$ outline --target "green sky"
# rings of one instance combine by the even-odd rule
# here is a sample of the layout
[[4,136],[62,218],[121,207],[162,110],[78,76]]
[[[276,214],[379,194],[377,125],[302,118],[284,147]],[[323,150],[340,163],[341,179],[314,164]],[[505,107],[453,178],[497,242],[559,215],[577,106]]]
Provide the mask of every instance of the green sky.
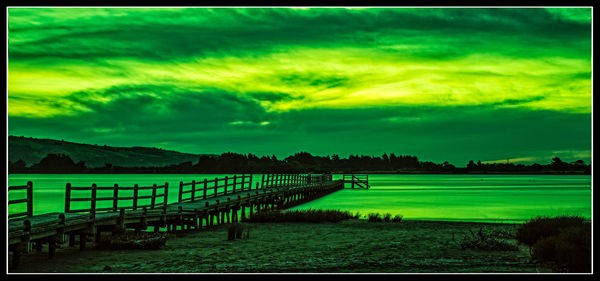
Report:
[[236,152],[285,156],[302,150],[315,154],[357,154],[380,155],[384,152],[418,156],[420,160],[447,161],[462,167],[469,160],[548,163],[555,154],[566,161],[591,160],[591,8],[519,8],[515,9],[445,8],[24,8],[8,8],[8,134],[60,139],[78,142],[119,146],[149,146],[194,153]]

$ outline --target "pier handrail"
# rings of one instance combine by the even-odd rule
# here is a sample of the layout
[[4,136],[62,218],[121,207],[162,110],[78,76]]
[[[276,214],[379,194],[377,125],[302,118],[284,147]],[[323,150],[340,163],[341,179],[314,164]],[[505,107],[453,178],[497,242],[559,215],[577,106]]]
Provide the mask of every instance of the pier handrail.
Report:
[[25,217],[29,217],[33,216],[33,185],[32,181],[27,181],[26,185],[18,186],[8,186],[8,191],[7,198],[11,191],[20,190],[26,190],[26,198],[18,199],[8,200],[8,205],[10,205],[26,203],[26,211],[18,213],[10,214],[8,215],[8,219],[17,219]]
[[[205,179],[201,181],[194,181],[187,183],[180,181],[178,203],[194,201],[200,199],[212,198],[217,196],[237,193],[239,192],[251,190],[252,186],[252,174],[244,174],[240,175],[235,175],[232,177],[226,176],[223,178]],[[185,188],[189,186],[189,190]]]
[[331,180],[331,175],[327,174],[263,174],[260,187],[265,188],[276,188],[280,187],[301,186]]
[[367,190],[370,186],[368,182],[368,174],[343,174],[342,179],[344,182],[348,182],[351,183],[351,188],[354,189],[355,185],[361,188],[367,188]]
[[[155,209],[156,208],[165,208],[168,203],[168,184],[166,181],[164,185],[140,186],[136,184],[133,186],[120,186],[116,184],[113,186],[97,186],[95,183],[90,186],[77,187],[70,184],[72,183],[66,183],[65,202],[65,213],[75,213],[88,212],[93,215],[97,212],[109,211],[116,212],[122,209],[127,210],[135,210],[143,208]],[[90,201],[90,207],[83,209],[75,209],[71,208],[71,202],[86,202]],[[73,197],[72,191],[90,191],[89,196],[79,197]],[[99,201],[112,201],[112,206],[99,208],[95,205]],[[112,196],[104,197],[98,197],[98,191],[113,191]],[[133,190],[133,195],[123,197],[118,194],[123,190]],[[119,206],[119,201],[131,201],[133,205],[123,206]],[[152,190],[151,195],[139,195],[140,190]],[[138,204],[140,199],[150,199],[150,203],[143,205]],[[157,198],[162,198],[162,202],[157,202]],[[163,193],[158,193],[161,189]]]

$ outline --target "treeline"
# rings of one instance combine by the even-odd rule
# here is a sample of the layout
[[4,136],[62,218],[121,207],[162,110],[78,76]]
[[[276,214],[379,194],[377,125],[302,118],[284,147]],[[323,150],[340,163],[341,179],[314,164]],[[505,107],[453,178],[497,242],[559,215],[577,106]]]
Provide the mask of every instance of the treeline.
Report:
[[61,173],[122,174],[143,174],[150,173],[173,174],[229,173],[347,173],[356,172],[407,173],[567,173],[590,174],[591,166],[580,160],[568,164],[555,156],[548,165],[533,164],[529,165],[506,163],[498,163],[486,164],[470,161],[466,167],[458,168],[447,162],[439,164],[431,162],[420,162],[416,156],[407,156],[384,153],[381,157],[360,155],[351,155],[347,158],[341,158],[335,154],[331,156],[314,156],[306,152],[300,152],[281,160],[277,159],[274,155],[260,157],[250,154],[225,153],[213,156],[206,155],[200,156],[198,162],[185,162],[180,164],[160,167],[121,167],[106,163],[104,167],[87,167],[84,161],[74,162],[69,156],[61,154],[49,154],[38,163],[28,167],[24,161],[8,162],[9,173],[40,173],[44,174]]

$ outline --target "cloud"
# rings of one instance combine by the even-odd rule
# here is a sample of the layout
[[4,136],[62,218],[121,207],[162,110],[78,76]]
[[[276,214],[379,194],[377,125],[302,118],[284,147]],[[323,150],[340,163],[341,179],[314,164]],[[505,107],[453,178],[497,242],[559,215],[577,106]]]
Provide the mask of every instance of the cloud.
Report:
[[302,150],[325,154],[398,152],[417,155],[427,160],[461,161],[535,157],[545,157],[554,151],[569,150],[586,151],[590,149],[591,77],[591,9],[519,9],[369,8],[365,9],[179,8],[8,8],[8,114],[10,134],[59,138],[83,142],[103,142],[114,145],[160,145],[195,153],[250,152],[286,155]]
[[[591,145],[591,116],[587,114],[566,113],[485,106],[473,107],[385,107],[334,109],[311,109],[288,111],[283,113],[267,112],[257,102],[244,99],[228,93],[203,92],[199,93],[180,94],[163,103],[157,102],[158,98],[145,95],[122,97],[105,104],[95,103],[93,113],[83,113],[75,118],[61,118],[47,119],[14,117],[9,119],[9,126],[16,135],[37,135],[46,128],[55,133],[55,137],[85,142],[127,145],[159,146],[169,149],[200,153],[217,153],[232,151],[241,153],[274,154],[284,157],[298,151],[308,151],[322,155],[336,153],[344,156],[350,153],[361,153],[379,155],[383,152],[416,155],[422,160],[439,161],[448,161],[459,164],[469,160],[488,160],[527,157],[548,157],[558,150],[588,150]],[[165,107],[162,111],[155,107],[160,104]]]

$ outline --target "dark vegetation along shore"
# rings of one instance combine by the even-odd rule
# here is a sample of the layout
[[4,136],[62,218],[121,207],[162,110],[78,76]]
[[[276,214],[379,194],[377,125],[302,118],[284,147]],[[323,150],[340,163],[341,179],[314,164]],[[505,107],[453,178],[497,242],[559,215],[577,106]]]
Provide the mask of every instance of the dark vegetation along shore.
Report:
[[[529,165],[509,163],[494,163],[488,164],[471,161],[463,169],[447,162],[441,164],[425,161],[419,161],[417,156],[389,154],[385,153],[381,156],[351,155],[347,158],[342,158],[337,155],[315,156],[305,152],[300,152],[283,159],[278,159],[274,156],[258,156],[250,154],[224,153],[220,155],[203,155],[185,154],[153,148],[119,148],[78,144],[53,140],[41,140],[10,136],[9,141],[9,173],[80,173],[103,174],[138,174],[155,173],[168,174],[231,173],[383,173],[401,173],[488,174],[591,174],[591,166],[580,160],[568,163],[555,156],[548,164],[533,164]],[[48,152],[43,156],[39,155],[44,151]],[[37,163],[30,159],[40,159]],[[33,151],[37,157],[32,156]]]
[[58,249],[54,258],[49,260],[41,253],[33,253],[24,258],[17,272],[144,273],[243,273],[260,272],[283,273],[361,273],[401,273],[432,272],[447,273],[508,272],[515,273],[590,272],[591,258],[590,223],[578,217],[537,218],[523,224],[427,221],[394,220],[392,214],[369,214],[363,215],[331,210],[307,210],[301,211],[266,212],[258,214],[242,223],[228,224],[196,231],[183,231],[173,234],[143,232],[121,236],[122,241],[103,241],[92,249],[81,251],[72,248]]

